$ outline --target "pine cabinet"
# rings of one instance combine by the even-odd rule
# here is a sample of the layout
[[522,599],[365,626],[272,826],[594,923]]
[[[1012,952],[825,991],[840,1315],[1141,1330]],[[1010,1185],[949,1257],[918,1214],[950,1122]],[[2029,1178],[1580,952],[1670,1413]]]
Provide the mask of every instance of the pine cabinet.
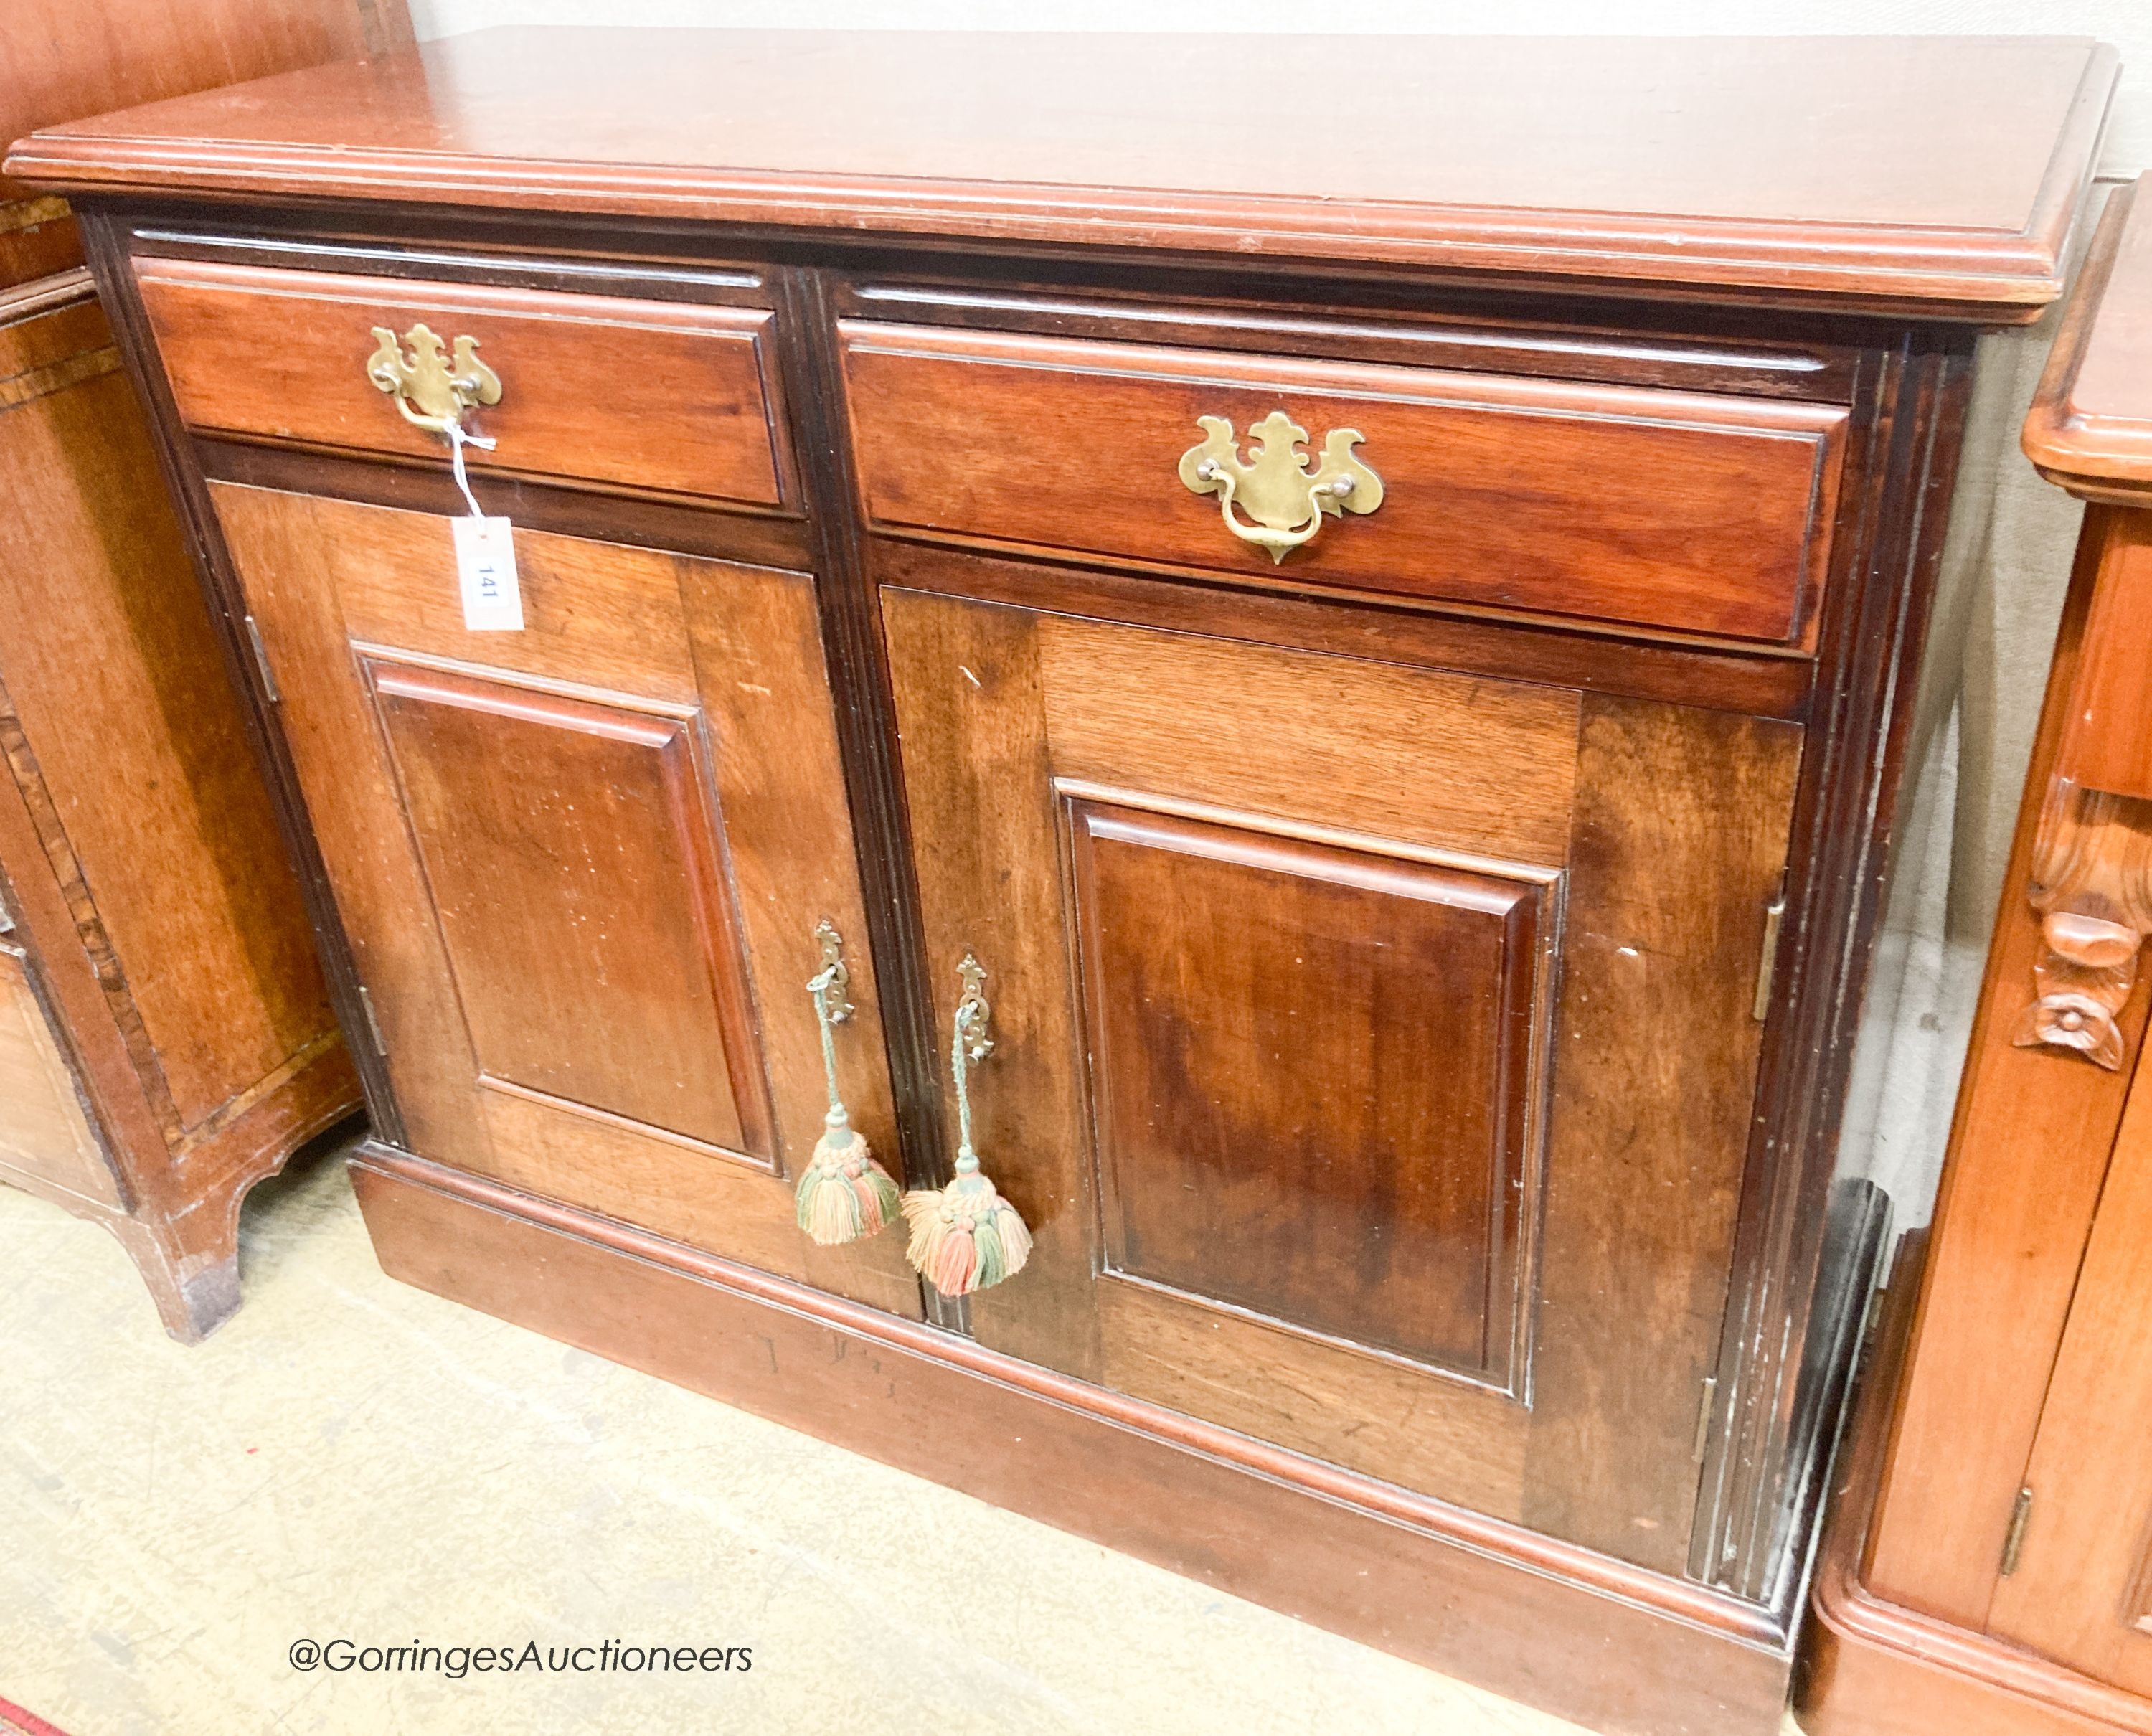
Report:
[[2152,198],[2143,180],[2109,195],[2023,431],[2023,449],[2047,478],[2087,502],[1937,1205],[1923,1261],[1908,1260],[1867,1378],[1811,1601],[1799,1712],[1815,1736],[2078,1736],[2152,1727],[2152,1480],[2142,1446],[2152,1419],[2152,1089],[2142,1063],[2148,1006],[2141,948],[2152,927],[2152,393],[2142,310],[2152,292]]

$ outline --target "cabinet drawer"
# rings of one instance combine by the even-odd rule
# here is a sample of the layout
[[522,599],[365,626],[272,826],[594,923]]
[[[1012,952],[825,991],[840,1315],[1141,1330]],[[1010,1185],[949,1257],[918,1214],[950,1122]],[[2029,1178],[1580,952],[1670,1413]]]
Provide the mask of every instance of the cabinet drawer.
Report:
[[[1824,576],[1848,414],[1843,408],[1597,384],[850,322],[843,326],[850,410],[867,511],[873,523],[1270,578],[1778,643],[1802,639]],[[1354,454],[1380,476],[1383,494],[1375,510],[1326,517],[1316,536],[1276,562],[1223,523],[1220,498],[1193,492],[1179,475],[1183,455],[1205,438],[1198,417],[1225,418],[1251,461],[1251,426],[1278,410],[1306,431],[1311,470],[1330,430],[1349,428],[1363,437]]]
[[498,444],[468,454],[474,468],[551,480],[778,508],[792,494],[767,343],[772,315],[765,310],[145,258],[136,262],[141,291],[182,419],[192,429],[245,437],[441,459],[441,437],[409,424],[368,375],[379,327],[402,337],[423,322],[446,345],[468,336],[502,385],[498,404],[469,412],[465,424]]

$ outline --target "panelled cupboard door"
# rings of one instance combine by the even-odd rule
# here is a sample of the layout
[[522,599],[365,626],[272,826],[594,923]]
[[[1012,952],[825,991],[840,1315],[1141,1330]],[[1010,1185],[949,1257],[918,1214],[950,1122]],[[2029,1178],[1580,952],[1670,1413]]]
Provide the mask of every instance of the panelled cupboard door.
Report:
[[1761,1031],[1752,1010],[1766,911],[1782,877],[1801,733],[1784,723],[1073,618],[894,588],[883,595],[933,987],[946,1045],[966,952],[983,963],[997,1048],[971,1076],[978,1152],[1038,1236],[1030,1266],[972,1300],[976,1332],[995,1347],[1324,1460],[1675,1572],[1683,1567],[1696,1490],[1699,1400],[1717,1351]]
[[2134,1693],[2152,1696],[2152,1086],[2140,1065],[2116,1140],[2023,1486],[2032,1492],[2015,1571],[1998,1579],[1987,1625],[1991,1632]]
[[417,1152],[888,1308],[916,1316],[920,1302],[895,1233],[820,1250],[794,1225],[790,1190],[819,1134],[827,1100],[818,1024],[805,985],[821,964],[816,925],[826,918],[844,938],[855,1015],[835,1033],[840,1079],[855,1124],[886,1160],[896,1153],[890,1090],[811,581],[805,575],[520,530],[515,536],[525,627],[520,632],[464,629],[449,524],[440,516],[221,484],[213,495],[270,671],[312,820],[376,1023],[408,1140]]

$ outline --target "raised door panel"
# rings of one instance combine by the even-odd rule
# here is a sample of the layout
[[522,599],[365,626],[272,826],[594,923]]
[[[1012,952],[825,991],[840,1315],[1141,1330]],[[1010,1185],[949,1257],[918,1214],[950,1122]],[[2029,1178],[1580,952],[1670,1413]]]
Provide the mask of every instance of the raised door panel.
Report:
[[[1544,1026],[1543,964],[1553,933],[1555,874],[1478,872],[1276,835],[1249,821],[1226,825],[1079,799],[1068,810],[1106,1276],[1224,1307],[1318,1341],[1348,1343],[1508,1388],[1523,1317],[1518,1244],[1537,1169],[1533,1149]],[[1444,1033],[1443,1064],[1426,1065],[1428,1033]],[[1322,1017],[1334,1001],[1353,1016]]]
[[1695,1503],[1698,1405],[1717,1353],[1762,1032],[1752,1008],[1767,910],[1782,877],[1801,732],[1757,718],[1056,617],[914,590],[883,592],[932,984],[946,1021],[967,950],[986,966],[997,1048],[972,1077],[977,1150],[1036,1232],[1030,1266],[972,1299],[974,1329],[996,1347],[1353,1470],[1678,1572]]
[[771,1165],[766,1089],[753,1053],[753,1022],[692,718],[657,716],[383,661],[367,665],[485,1086],[607,1116]]
[[919,1297],[895,1235],[818,1249],[794,1223],[791,1189],[820,1131],[826,1099],[818,1027],[804,984],[820,961],[815,926],[826,918],[845,938],[857,1016],[837,1036],[839,1075],[856,1124],[884,1156],[895,1155],[894,1115],[811,580],[807,576],[520,530],[515,536],[527,629],[474,633],[461,627],[449,529],[438,516],[221,484],[213,495],[279,695],[278,708],[343,923],[378,1023],[406,1139],[414,1150],[886,1308],[916,1314]]
[[2152,1090],[2140,1069],[2119,1132],[2023,1486],[2032,1491],[2015,1571],[1998,1578],[1987,1624],[1991,1632],[2139,1694],[2152,1696]]

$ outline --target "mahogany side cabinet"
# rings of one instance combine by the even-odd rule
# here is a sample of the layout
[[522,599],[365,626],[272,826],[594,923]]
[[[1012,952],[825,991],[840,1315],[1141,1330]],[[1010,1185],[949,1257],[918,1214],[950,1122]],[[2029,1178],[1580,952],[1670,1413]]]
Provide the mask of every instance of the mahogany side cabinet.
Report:
[[2148,995],[2139,955],[2152,921],[2152,185],[2143,180],[2110,197],[2023,434],[2025,449],[2048,479],[2089,501],[1916,1305],[1879,1342],[1813,1599],[1799,1712],[1816,1736],[2094,1736],[2152,1731],[2152,1473],[2144,1449],[2152,1416],[2152,1078],[2142,1063]]
[[[1834,1178],[1836,1128],[1978,331],[2053,301],[2114,77],[2112,54],[2085,40],[1533,41],[507,30],[47,130],[15,146],[11,170],[74,200],[231,645],[242,656],[376,1128],[354,1170],[380,1259],[397,1276],[1610,1731],[1726,1736],[1775,1727],[1828,1444],[1881,1233],[1876,1196]],[[830,1101],[916,1195],[896,1222],[894,1189],[829,1143]]]
[[[109,1226],[135,1262],[171,1335],[196,1340],[238,1306],[237,1220],[241,1196],[308,1137],[358,1108],[358,1083],[338,1031],[297,883],[247,735],[247,720],[160,474],[151,434],[128,381],[63,199],[0,179],[0,1178]],[[410,42],[403,0],[11,0],[0,20],[0,131],[8,136],[45,123]]]

